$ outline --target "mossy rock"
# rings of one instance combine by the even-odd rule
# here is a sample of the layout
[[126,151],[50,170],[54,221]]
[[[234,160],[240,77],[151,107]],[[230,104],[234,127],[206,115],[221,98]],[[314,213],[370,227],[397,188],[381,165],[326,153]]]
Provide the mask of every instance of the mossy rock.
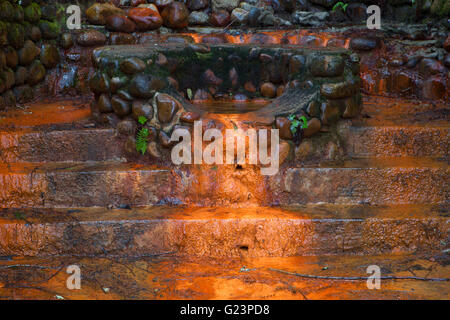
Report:
[[7,28],[6,23],[5,23],[2,21],[0,21],[0,46],[2,46],[6,45],[8,41],[7,38]]
[[[55,3],[51,4],[43,5],[41,7],[42,16],[41,14],[41,19],[50,21],[57,22],[62,25],[66,25],[67,16],[66,12],[67,4]],[[83,13],[83,8],[82,11]]]
[[22,104],[30,101],[33,99],[34,95],[33,89],[28,85],[20,85],[22,86],[18,86],[14,87],[13,91],[16,98],[17,103],[21,103]]
[[446,17],[450,16],[450,1],[448,0],[447,0],[442,8],[441,13],[442,16],[448,16]]
[[7,60],[5,52],[1,51],[0,52],[0,69],[1,69],[5,68],[7,64]]
[[13,21],[14,17],[14,9],[13,5],[10,2],[4,1],[0,3],[0,19],[4,21]]
[[16,68],[16,67],[18,64],[19,59],[18,54],[16,50],[10,46],[8,46],[4,48],[4,51],[6,62],[7,65],[12,68]]
[[53,39],[57,39],[60,33],[61,33],[61,29],[58,23],[45,20],[41,20],[39,23],[39,27],[42,33],[42,37],[45,39],[49,40]]
[[15,76],[13,71],[9,68],[4,68],[4,70],[0,73],[0,77],[5,85],[5,89],[9,89],[14,86],[15,80]]
[[405,5],[397,7],[394,14],[397,21],[409,22],[411,23],[414,21],[416,12],[416,4],[412,5]]
[[46,70],[42,64],[39,60],[35,60],[28,69],[28,76],[27,81],[29,85],[34,85],[38,83],[44,79],[46,72]]
[[97,72],[90,78],[89,83],[89,85],[92,91],[97,94],[108,93],[109,93],[110,87],[110,80],[106,73]]
[[58,49],[55,45],[49,44],[44,44],[41,49],[40,59],[46,68],[52,68],[56,66],[59,63],[60,59],[60,55]]
[[31,23],[35,23],[39,21],[41,18],[41,9],[39,5],[35,3],[32,3],[32,4],[26,7],[24,11],[24,16],[25,20],[31,22]]
[[43,19],[51,21],[55,21],[55,20],[57,13],[57,9],[56,5],[52,4],[47,4],[49,5],[43,5],[41,9],[42,20]]
[[14,94],[12,90],[8,90],[3,94],[3,98],[5,102],[6,106],[15,106],[16,104],[16,99]]
[[39,54],[39,50],[34,43],[30,40],[26,40],[23,48],[19,50],[19,61],[21,65],[26,66],[30,65],[33,61],[38,55]]
[[430,11],[432,14],[440,17],[449,16],[450,14],[450,0],[434,0],[431,6]]
[[24,29],[25,33],[26,40],[27,39],[31,38],[30,37],[31,32],[33,25],[27,21],[23,21],[21,24]]
[[25,30],[23,26],[19,24],[15,23],[11,23],[9,24],[8,33],[8,42],[17,50],[23,47],[25,39]]
[[20,23],[22,23],[24,20],[24,11],[22,7],[18,5],[17,4],[14,8],[14,21]]

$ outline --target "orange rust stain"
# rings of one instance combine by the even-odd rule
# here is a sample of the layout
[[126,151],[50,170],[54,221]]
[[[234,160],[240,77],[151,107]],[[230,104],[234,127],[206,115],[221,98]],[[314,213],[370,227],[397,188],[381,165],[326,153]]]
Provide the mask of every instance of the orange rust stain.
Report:
[[242,36],[240,35],[234,35],[226,34],[225,36],[227,40],[228,43],[238,44],[242,43]]
[[[447,282],[440,282],[405,280],[382,280],[382,288],[378,290],[368,290],[365,280],[351,281],[338,281],[318,279],[308,279],[275,271],[274,269],[302,274],[325,276],[355,276],[368,277],[364,265],[377,264],[391,271],[390,276],[412,276],[411,269],[419,277],[448,277],[449,267],[425,258],[408,255],[381,255],[359,257],[345,256],[277,258],[279,257],[251,259],[243,257],[239,259],[203,259],[184,257],[163,256],[150,259],[146,257],[129,259],[125,258],[68,257],[34,258],[15,257],[12,261],[0,262],[2,266],[12,265],[45,266],[50,268],[10,268],[3,271],[6,276],[19,273],[24,276],[0,279],[0,296],[12,299],[57,299],[59,295],[69,300],[88,299],[215,299],[310,299],[448,299],[450,295]],[[84,266],[84,270],[81,290],[69,290],[66,285],[67,276],[66,272],[56,272],[61,266],[75,264]],[[249,271],[240,271],[244,264]],[[414,266],[422,267],[419,271]]]
[[187,35],[193,38],[196,43],[201,43],[201,40],[203,36],[201,34],[193,33],[188,33],[185,35]]
[[350,46],[350,39],[346,39],[345,42],[344,48],[345,47],[347,50]]
[[[415,99],[393,97],[377,96],[373,95],[371,96],[363,95],[364,103],[364,112],[368,113],[371,117],[363,121],[366,123],[372,125],[411,127],[422,127],[430,125],[429,120],[425,117],[419,117],[423,122],[414,122],[404,121],[408,118],[414,118],[416,114],[437,112],[448,109],[448,105],[443,102],[422,101]],[[446,128],[450,126],[445,117],[441,119],[433,119],[433,124]]]
[[305,41],[312,36],[316,38],[313,45],[307,44],[309,46],[326,47],[330,39],[339,39],[345,41],[345,48],[349,48],[350,39],[342,39],[340,35],[337,34],[321,33],[312,32],[307,30],[300,30],[298,31],[293,31],[288,33],[285,31],[266,31],[258,33],[244,33],[237,35],[218,33],[203,34],[193,33],[184,33],[183,35],[189,36],[197,43],[201,43],[203,38],[203,37],[210,36],[219,35],[226,39],[227,43],[240,44],[248,44],[253,42],[259,35],[264,35],[264,44],[282,44],[287,43],[293,45],[305,45]]
[[87,103],[81,103],[73,101],[66,101],[40,102],[25,105],[22,109],[12,109],[0,113],[0,127],[20,127],[24,128],[48,124],[69,123],[81,120],[86,119],[90,116],[90,109]]

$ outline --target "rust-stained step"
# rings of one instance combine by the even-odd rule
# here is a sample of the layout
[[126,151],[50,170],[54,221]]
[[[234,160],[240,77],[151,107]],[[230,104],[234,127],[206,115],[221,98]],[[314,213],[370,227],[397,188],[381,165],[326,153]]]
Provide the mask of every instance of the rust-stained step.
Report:
[[[53,130],[45,130],[28,132],[0,131],[0,157],[3,162],[48,162],[55,161],[59,162],[82,161],[125,161],[125,155],[123,149],[124,142],[117,135],[114,129],[101,128],[83,129]],[[347,157],[379,157],[412,156],[439,158],[449,158],[450,128],[438,127],[403,127],[381,126],[377,127],[369,126],[350,126],[340,130],[341,138],[345,147]],[[316,139],[320,139],[319,135]]]
[[351,126],[343,125],[342,137],[345,141],[347,156],[360,157],[386,157],[407,156],[428,157],[449,159],[450,125],[450,111],[447,104],[426,102],[409,99],[368,96],[364,96],[364,103],[361,117],[351,120]]
[[309,205],[304,206],[276,208],[272,207],[238,208],[203,208],[158,206],[150,208],[130,209],[73,208],[69,209],[14,209],[0,211],[0,255],[52,256],[57,255],[125,255],[130,256],[151,255],[172,252],[178,255],[213,257],[259,257],[309,255],[368,254],[410,252],[433,252],[448,249],[450,245],[450,226],[448,205],[396,205],[392,206],[344,205]]
[[[220,259],[164,255],[157,257],[148,256],[130,257],[76,257],[72,256],[60,257],[38,258],[13,257],[9,260],[0,260],[0,299],[64,299],[68,300],[87,299],[253,299],[294,299],[298,300],[335,299],[450,299],[450,288],[447,281],[431,281],[403,279],[409,277],[443,279],[449,277],[450,269],[448,254],[402,255],[346,256],[325,256],[260,258]],[[377,290],[370,290],[367,286],[367,268],[370,264],[378,266],[381,271],[381,287]],[[67,268],[74,265],[79,266],[81,274],[81,290],[71,290],[67,288]],[[361,277],[362,279],[353,281],[299,277],[285,272],[324,277]],[[179,309],[167,310],[168,319],[178,318]],[[390,277],[396,279],[386,279],[382,277]]]
[[124,161],[122,144],[118,143],[115,130],[106,128],[100,128],[90,120],[90,112],[89,103],[81,101],[69,100],[47,101],[34,103],[6,112],[0,112],[0,161],[9,163],[20,162],[50,162],[113,161]]
[[91,113],[89,105],[91,100],[90,96],[85,96],[72,99],[51,100],[47,99],[37,102],[28,103],[24,105],[19,105],[14,108],[10,108],[4,111],[0,111],[0,131],[19,130],[30,130],[42,128],[61,127],[67,126],[70,127],[77,123],[79,127],[90,122],[89,118]]
[[119,143],[115,129],[99,128],[93,128],[91,129],[45,130],[28,132],[16,132],[0,131],[0,159],[4,162],[65,162],[98,161],[115,161],[122,162],[126,161],[123,149],[123,142]]
[[443,127],[450,128],[450,112],[448,103],[432,101],[422,101],[414,99],[396,98],[381,97],[373,96],[363,95],[363,104],[362,117],[353,120],[354,123],[359,125],[380,126],[403,126],[426,127],[434,126],[435,127]]
[[343,143],[346,147],[346,156],[351,157],[428,157],[434,158],[449,159],[450,132],[450,128],[442,127],[413,127],[391,126],[350,126],[347,132],[342,132]]
[[274,198],[279,199],[281,203],[286,204],[327,202],[336,203],[366,203],[373,204],[418,203],[447,203],[449,199],[449,192],[448,188],[449,172],[448,167],[412,167],[408,166],[390,167],[380,167],[375,166],[362,168],[357,166],[353,167],[327,168],[288,168],[281,174],[275,176],[270,181],[270,188],[275,194]]
[[146,166],[113,162],[82,162],[84,163],[8,164],[0,165],[0,200],[0,207],[6,208],[15,207],[64,207],[79,206],[83,207],[117,205],[125,204],[134,205],[149,205],[156,204],[162,200],[178,194],[176,173],[169,169],[152,166]]
[[411,160],[394,158],[389,161],[370,160],[366,159],[349,162],[329,164],[325,167],[281,168],[277,175],[261,178],[259,169],[250,167],[236,168],[230,165],[218,166],[214,169],[186,165],[179,168],[170,168],[113,162],[29,164],[0,164],[0,207],[6,208],[23,207],[81,207],[118,205],[144,206],[159,204],[230,205],[237,203],[259,205],[321,203],[353,203],[388,204],[404,203],[431,204],[447,203],[449,199],[448,190],[449,169],[447,163],[425,159],[417,159]]
[[[103,161],[123,161],[125,156],[123,152],[123,142],[118,138],[114,129],[98,128],[89,118],[90,112],[88,103],[68,100],[31,104],[28,108],[0,113],[0,160],[4,162]],[[422,157],[448,159],[450,134],[448,106],[441,104],[432,104],[410,100],[373,97],[365,96],[361,118],[340,122],[338,132],[347,157]],[[312,138],[317,141],[326,139],[320,135]]]

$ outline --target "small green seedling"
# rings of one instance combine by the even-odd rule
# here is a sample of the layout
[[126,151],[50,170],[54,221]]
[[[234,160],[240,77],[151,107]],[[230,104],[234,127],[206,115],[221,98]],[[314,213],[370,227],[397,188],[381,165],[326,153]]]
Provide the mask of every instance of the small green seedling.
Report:
[[189,87],[187,90],[187,95],[189,100],[192,100],[193,94],[191,89]]
[[333,12],[339,8],[343,8],[341,9],[345,12],[348,5],[349,4],[344,3],[340,1],[338,2],[333,6],[332,10]]
[[16,211],[13,213],[16,219],[20,220],[24,220],[24,216],[23,216],[22,212]]
[[300,126],[301,129],[306,129],[308,126],[307,122],[307,118],[305,116],[301,116],[299,117],[295,115],[291,115],[287,118],[291,121],[291,125],[290,129],[293,134],[295,134]]
[[32,222],[28,221],[26,217],[25,217],[23,212],[18,211],[14,211],[13,213],[14,217],[18,220],[21,220],[30,225],[32,224]]
[[138,121],[141,125],[145,125],[148,120],[147,119],[145,116],[140,116],[138,117]]
[[149,132],[148,128],[142,128],[138,131],[136,139],[136,150],[144,155],[147,149],[148,142]]
[[[143,127],[138,130],[136,138],[136,150],[144,155],[146,151],[148,143],[149,131],[149,129]],[[142,125],[146,124],[148,120],[145,116],[139,116],[138,118],[138,122]]]

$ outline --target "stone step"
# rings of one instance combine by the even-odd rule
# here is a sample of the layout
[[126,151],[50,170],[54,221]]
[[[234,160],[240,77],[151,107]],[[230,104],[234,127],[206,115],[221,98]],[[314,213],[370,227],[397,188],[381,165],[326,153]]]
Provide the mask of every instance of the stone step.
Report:
[[440,103],[433,103],[401,98],[393,98],[370,96],[364,95],[362,117],[351,121],[352,125],[346,128],[341,134],[344,140],[347,138],[347,152],[349,156],[358,157],[390,157],[403,156],[440,158],[447,159],[449,155],[449,146],[450,134],[448,105]]
[[259,168],[249,167],[242,168],[226,165],[213,167],[188,165],[177,168],[171,168],[125,163],[61,163],[39,164],[0,164],[0,183],[3,187],[0,191],[0,207],[5,208],[32,207],[84,207],[97,206],[104,207],[115,205],[145,206],[159,204],[190,204],[208,206],[241,204],[246,205],[301,204],[308,203],[352,203],[391,204],[402,203],[431,204],[446,203],[448,199],[448,182],[449,170],[446,162],[418,159],[412,160],[394,158],[388,161],[382,161],[375,159],[330,164],[326,167],[283,168],[274,176],[261,176]]
[[[74,256],[39,258],[15,257],[0,260],[0,299],[63,299],[67,300],[90,299],[96,300],[141,299],[161,300],[174,299],[274,299],[314,300],[333,299],[370,299],[448,299],[450,295],[448,281],[425,281],[410,279],[381,279],[381,290],[370,290],[367,286],[367,267],[373,264],[380,267],[382,277],[416,277],[442,279],[449,276],[448,254],[428,255],[413,255],[386,254],[365,256],[315,256],[260,258],[215,258],[183,257],[169,255],[157,256],[119,257],[100,256],[92,257],[78,257]],[[79,266],[81,274],[81,290],[69,290],[66,285],[68,276],[66,269],[72,265]],[[336,277],[361,277],[364,279],[351,281],[300,277],[289,273],[294,273],[313,276]],[[175,309],[166,311],[169,318],[177,318],[180,310]]]
[[342,163],[337,167],[329,167],[315,168],[311,167],[299,168],[288,168],[281,174],[274,176],[270,182],[270,190],[274,190],[272,197],[284,204],[295,204],[325,202],[330,203],[368,203],[372,204],[431,203],[446,203],[449,198],[447,184],[449,173],[447,162],[429,162],[424,159],[416,159],[395,158],[391,159],[361,159]]
[[[124,142],[114,129],[106,128],[85,128],[67,129],[61,128],[56,130],[22,131],[0,131],[0,156],[2,161],[11,163],[18,162],[68,162],[97,161],[126,161],[123,146]],[[450,128],[440,127],[412,127],[390,126],[341,126],[344,128],[339,131],[345,147],[345,157],[349,158],[372,157],[422,157],[444,159],[448,158],[449,152]],[[318,136],[312,139],[322,139]]]
[[50,100],[45,98],[37,102],[32,102],[25,105],[19,105],[15,108],[0,112],[0,131],[26,131],[43,129],[52,130],[59,128],[79,128],[89,123],[90,112],[90,103],[93,99],[89,96],[79,96],[76,100],[68,98],[62,99],[56,99]]
[[450,245],[448,241],[449,233],[448,205],[396,205],[390,206],[350,205],[308,205],[292,207],[263,207],[245,208],[160,206],[148,208],[132,209],[75,208],[67,209],[7,209],[0,211],[0,256],[21,255],[32,256],[79,255],[139,256],[163,254],[169,252],[179,255],[207,257],[282,257],[304,255],[325,255],[399,253],[430,253],[448,249]]
[[122,152],[123,148],[118,142],[115,136],[115,130],[106,128],[99,128],[89,119],[90,115],[89,104],[83,101],[61,100],[52,102],[33,103],[20,109],[9,110],[5,113],[0,113],[0,160],[5,163],[24,162],[34,162],[113,161],[125,161]]
[[[32,104],[25,109],[11,110],[6,113],[0,113],[0,159],[4,162],[61,162],[102,161],[124,161],[123,143],[113,129],[96,127],[89,119],[90,112],[88,103],[69,100]],[[424,103],[414,103],[400,99],[378,98],[365,96],[363,114],[368,114],[370,118],[353,119],[350,124],[344,122],[339,125],[340,139],[346,150],[346,156],[351,158],[372,157],[422,157],[447,159],[449,154],[449,145],[450,129],[442,119],[447,119],[442,113],[443,106]],[[311,139],[325,140],[319,136]]]
[[352,120],[355,124],[359,123],[370,126],[402,126],[425,127],[449,127],[450,111],[446,103],[423,101],[415,99],[397,98],[382,97],[376,96],[363,95],[363,109],[361,118]]
[[90,129],[47,130],[27,132],[0,132],[0,154],[2,161],[11,163],[18,162],[71,162],[94,161],[115,161],[122,162],[126,161],[123,151],[123,142],[119,143],[115,129],[101,128],[94,128]]
[[448,159],[449,155],[450,128],[444,127],[432,127],[374,126],[350,126],[347,132],[343,132],[344,144],[346,147],[346,155],[350,157],[426,157],[444,159]]

